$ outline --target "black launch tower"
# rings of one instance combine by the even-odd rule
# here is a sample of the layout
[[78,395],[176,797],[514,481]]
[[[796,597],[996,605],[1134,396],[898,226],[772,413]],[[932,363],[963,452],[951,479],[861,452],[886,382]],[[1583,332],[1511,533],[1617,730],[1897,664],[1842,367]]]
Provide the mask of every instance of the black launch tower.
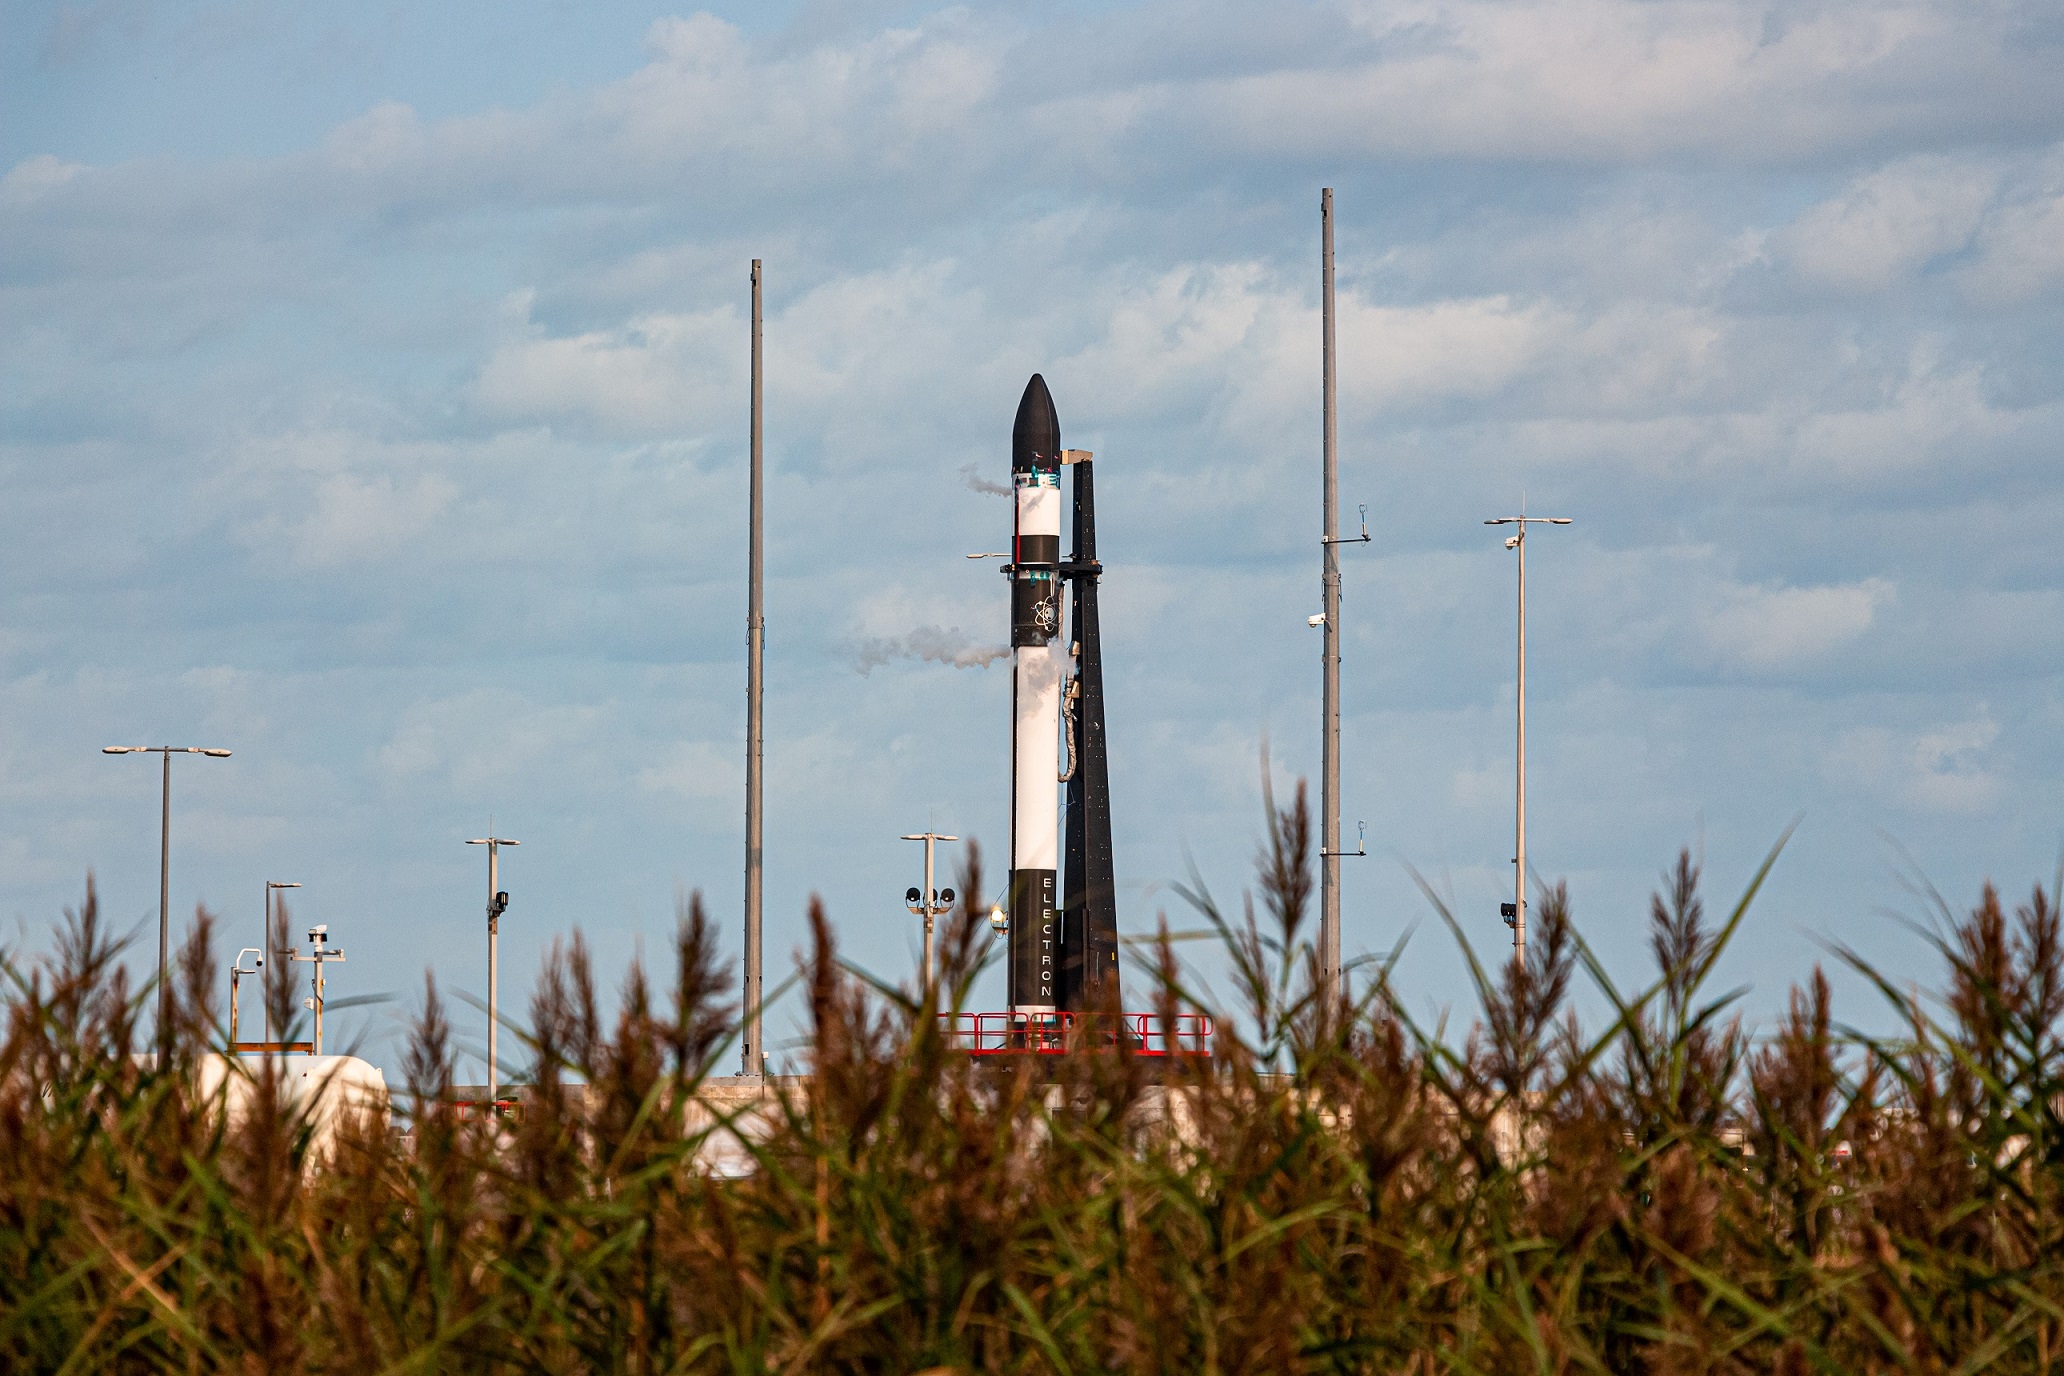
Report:
[[1073,464],[1072,553],[1062,570],[1074,588],[1070,627],[1077,668],[1062,701],[1064,725],[1074,746],[1067,785],[1064,839],[1063,920],[1059,1007],[1076,1012],[1116,1011],[1121,1007],[1110,800],[1099,617],[1093,463],[1086,457]]

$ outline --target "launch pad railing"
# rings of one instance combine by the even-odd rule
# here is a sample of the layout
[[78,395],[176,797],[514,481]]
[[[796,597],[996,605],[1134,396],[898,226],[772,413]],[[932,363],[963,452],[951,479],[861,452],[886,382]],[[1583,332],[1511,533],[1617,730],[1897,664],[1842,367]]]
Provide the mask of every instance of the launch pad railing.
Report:
[[1148,1056],[1209,1056],[1214,1024],[1205,1014],[1124,1013],[1116,1016],[1066,1013],[1041,1014],[964,1012],[939,1014],[939,1026],[949,1048],[977,1056],[1021,1054],[1058,1055],[1078,1047],[1096,1050],[1116,1049],[1122,1039],[1136,1055]]

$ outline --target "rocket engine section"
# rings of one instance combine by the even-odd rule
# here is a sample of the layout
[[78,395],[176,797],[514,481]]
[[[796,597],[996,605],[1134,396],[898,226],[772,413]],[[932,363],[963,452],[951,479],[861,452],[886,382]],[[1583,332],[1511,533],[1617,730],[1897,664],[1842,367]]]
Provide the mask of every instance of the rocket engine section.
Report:
[[1057,414],[1042,378],[1035,374],[1023,395],[1014,425],[1012,458],[1015,524],[1011,564],[1013,676],[1013,779],[1008,980],[1011,1012],[1032,1014],[1056,1012],[1061,938],[1057,885],[1059,791],[1058,754],[1066,656],[1059,640],[1061,615],[1060,537],[1062,506],[1060,487],[1061,448]]

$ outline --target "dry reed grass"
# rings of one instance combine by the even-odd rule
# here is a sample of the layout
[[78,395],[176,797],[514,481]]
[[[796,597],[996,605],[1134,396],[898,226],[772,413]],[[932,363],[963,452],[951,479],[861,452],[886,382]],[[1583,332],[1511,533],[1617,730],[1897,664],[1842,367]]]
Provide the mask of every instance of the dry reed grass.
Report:
[[[1990,886],[1967,917],[1941,912],[1942,998],[1932,1005],[1879,981],[1908,1032],[1881,1041],[1840,1034],[1818,971],[1759,1050],[1707,979],[1755,892],[1711,924],[1688,855],[1667,876],[1650,918],[1658,976],[1648,989],[1618,991],[1577,935],[1562,888],[1543,896],[1533,968],[1478,973],[1484,1011],[1459,1048],[1412,1025],[1377,970],[1350,1001],[1320,998],[1306,940],[1312,840],[1302,789],[1287,811],[1270,806],[1256,908],[1228,918],[1199,887],[1189,895],[1223,937],[1241,996],[1208,1062],[1083,1053],[1048,1062],[974,1062],[943,1044],[930,1007],[870,986],[844,969],[820,908],[804,973],[813,1035],[808,1086],[782,1103],[750,1178],[718,1179],[693,1167],[707,1119],[680,1111],[730,1042],[736,1011],[700,904],[682,911],[664,995],[633,968],[609,1028],[580,938],[548,961],[530,1016],[537,1099],[501,1145],[452,1109],[452,1029],[429,986],[406,1065],[411,1130],[358,1123],[325,1169],[304,1169],[308,1135],[268,1082],[235,1129],[190,1091],[190,1065],[218,1042],[209,923],[199,921],[177,969],[176,1056],[164,1072],[132,1057],[144,992],[129,987],[90,887],[47,962],[12,965],[0,1066],[0,1365],[16,1371],[420,1371],[1701,1372],[2050,1371],[2064,1339],[2060,1042],[2064,962],[2055,897],[2039,891],[2010,915]],[[944,945],[945,999],[964,998],[978,963],[979,914],[960,912]],[[1608,1028],[1580,1028],[1567,1004],[1578,971],[1599,980],[1618,1016]],[[1168,1009],[1188,996],[1164,941],[1159,998]],[[284,1027],[290,991],[268,989]],[[977,859],[960,891],[983,892]]]

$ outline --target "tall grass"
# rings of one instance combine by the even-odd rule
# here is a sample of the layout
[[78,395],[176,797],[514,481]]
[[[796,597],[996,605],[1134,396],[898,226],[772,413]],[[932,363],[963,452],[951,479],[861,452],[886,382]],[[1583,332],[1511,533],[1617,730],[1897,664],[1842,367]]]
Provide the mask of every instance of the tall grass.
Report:
[[[499,1142],[451,1105],[452,1032],[435,985],[426,987],[407,1060],[408,1132],[359,1121],[318,1164],[308,1131],[261,1068],[252,1111],[233,1122],[193,1091],[192,1063],[219,1042],[209,924],[198,921],[176,973],[176,1054],[164,1069],[134,1057],[141,1004],[89,891],[45,961],[12,965],[0,1069],[0,1367],[24,1371],[381,1371],[1741,1372],[2050,1371],[2064,1342],[2064,1134],[2059,1127],[2064,958],[2055,897],[2038,890],[2011,914],[1989,886],[1968,915],[1936,914],[1942,985],[1931,1000],[1878,981],[1905,1031],[1891,1040],[1842,1033],[1818,970],[1759,1045],[1708,980],[1755,893],[1711,921],[1688,855],[1670,870],[1648,916],[1657,974],[1646,988],[1617,989],[1578,935],[1563,888],[1542,895],[1530,968],[1479,969],[1481,1017],[1459,1042],[1413,1025],[1378,968],[1341,998],[1319,994],[1307,940],[1312,833],[1302,791],[1285,811],[1270,806],[1255,901],[1229,916],[1198,886],[1189,895],[1223,939],[1239,994],[1208,1061],[1105,1052],[976,1062],[945,1045],[930,1006],[849,973],[819,908],[805,965],[811,1074],[776,1097],[749,1177],[723,1179],[696,1166],[711,1118],[687,1108],[736,1029],[721,959],[699,904],[686,905],[660,986],[634,966],[608,1025],[580,938],[548,959],[528,1021],[539,1070],[532,1106]],[[961,911],[944,940],[942,998],[963,1001],[979,964],[981,915]],[[1597,980],[1615,1014],[1607,1027],[1581,1027],[1568,1008],[1579,975]],[[1168,1009],[1192,996],[1164,940],[1155,997]],[[960,890],[983,892],[976,858]]]

